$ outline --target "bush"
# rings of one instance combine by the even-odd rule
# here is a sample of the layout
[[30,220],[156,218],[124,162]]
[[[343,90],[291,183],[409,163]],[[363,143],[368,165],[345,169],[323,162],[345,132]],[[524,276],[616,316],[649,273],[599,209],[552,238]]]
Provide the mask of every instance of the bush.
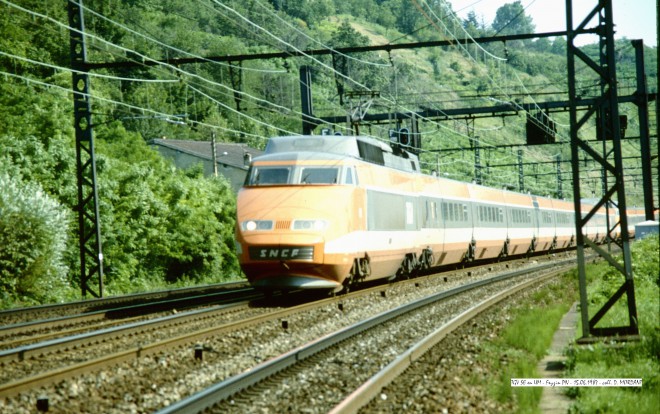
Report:
[[0,172],[0,253],[0,292],[3,308],[16,301],[26,304],[36,304],[55,300],[67,287],[67,268],[64,262],[64,255],[67,245],[67,234],[69,223],[68,211],[57,202],[44,193],[40,186],[33,184],[26,184],[19,178],[11,176],[5,172]]

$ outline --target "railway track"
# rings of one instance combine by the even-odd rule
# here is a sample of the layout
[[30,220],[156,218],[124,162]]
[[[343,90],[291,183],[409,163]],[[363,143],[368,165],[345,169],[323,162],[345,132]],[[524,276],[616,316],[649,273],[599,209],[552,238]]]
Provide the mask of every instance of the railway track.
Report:
[[80,314],[151,303],[150,302],[171,300],[199,295],[233,291],[250,287],[246,281],[241,281],[166,290],[86,300],[57,304],[51,304],[31,307],[0,310],[0,327],[40,320],[52,319],[70,315]]
[[[468,280],[483,278],[493,269],[503,269],[514,264],[509,263],[458,271],[457,275],[432,275],[389,286],[379,286],[342,296],[291,307],[266,306],[256,309],[258,314],[250,316],[240,313],[222,322],[216,321],[204,327],[194,327],[187,323],[161,334],[159,340],[146,332],[160,332],[160,328],[134,332],[131,337],[136,337],[132,345],[121,345],[114,339],[106,339],[107,343],[87,345],[77,351],[59,351],[42,356],[18,358],[15,353],[13,361],[4,363],[3,372],[7,371],[4,383],[0,384],[0,411],[10,406],[13,412],[32,412],[13,409],[17,406],[33,409],[40,394],[51,396],[52,406],[63,412],[98,410],[105,412],[146,411],[159,409],[206,387],[211,383],[221,381],[243,372],[268,359],[276,357],[310,341],[357,322],[367,317],[365,308],[375,306],[370,312],[381,312],[432,292],[458,286]],[[64,355],[59,366],[51,368],[46,362],[57,359],[60,354]],[[23,370],[17,375],[12,372],[13,366]],[[82,394],[96,396],[82,399],[76,398]],[[92,352],[98,352],[98,356],[92,357]]]
[[[128,324],[115,328],[98,330],[87,333],[10,349],[0,352],[0,363],[4,365],[4,373],[0,377],[0,397],[12,395],[39,386],[129,360],[156,353],[162,350],[195,342],[210,336],[216,336],[223,333],[243,329],[252,325],[286,317],[292,314],[319,307],[338,300],[332,297],[324,300],[272,311],[267,308],[251,309],[249,299],[239,303],[162,317],[155,319]],[[123,336],[142,334],[148,331],[183,326],[189,327],[194,320],[205,320],[216,317],[226,317],[231,314],[229,321],[221,324],[209,323],[210,327],[203,329],[193,327],[189,332],[178,335],[160,334],[159,337],[169,337],[161,340],[153,340],[150,344],[136,346],[124,345],[125,350],[108,354],[107,348],[117,348],[116,339]],[[41,370],[45,372],[32,376],[26,375],[21,380],[8,381],[24,374],[20,367],[25,367],[25,372],[29,372],[35,363],[39,363]],[[85,354],[84,362],[70,364],[69,362],[82,359]],[[144,342],[139,337],[130,344]],[[107,342],[103,349],[97,344]],[[92,350],[84,348],[92,345],[96,347]],[[370,290],[379,290],[383,288],[374,288]],[[30,364],[21,364],[26,361]]]
[[[294,410],[303,407],[312,412],[353,413],[367,403],[401,372],[449,333],[487,308],[524,289],[542,282],[564,270],[553,263],[534,270],[531,276],[529,270],[517,271],[471,283],[426,297],[374,316],[265,362],[246,372],[227,379],[207,389],[162,410],[158,414],[173,414],[205,412],[217,413],[268,412]],[[339,401],[345,390],[356,388],[354,392]],[[563,266],[572,266],[566,261]],[[520,277],[528,279],[521,282]]]
[[238,289],[185,296],[147,302],[139,304],[131,304],[108,309],[68,315],[54,318],[33,320],[9,325],[0,326],[0,350],[12,349],[24,344],[42,342],[56,338],[96,330],[107,329],[113,326],[119,326],[134,322],[141,321],[188,309],[214,305],[220,303],[228,303],[236,301],[243,301],[263,297],[260,293],[248,287]]
[[[236,302],[236,295],[232,294],[228,304],[223,304],[186,312],[177,313],[145,320],[141,320],[116,326],[34,343],[0,351],[0,362],[3,366],[3,371],[0,375],[0,396],[11,394],[62,378],[95,369],[160,349],[176,342],[177,338],[190,336],[182,332],[201,332],[206,327],[227,320],[241,320],[262,310],[250,307],[251,300],[264,297],[260,293],[250,290],[245,292],[240,301]],[[34,364],[39,364],[42,373],[35,376],[28,375]],[[144,337],[148,332],[151,336],[152,344],[144,344]]]

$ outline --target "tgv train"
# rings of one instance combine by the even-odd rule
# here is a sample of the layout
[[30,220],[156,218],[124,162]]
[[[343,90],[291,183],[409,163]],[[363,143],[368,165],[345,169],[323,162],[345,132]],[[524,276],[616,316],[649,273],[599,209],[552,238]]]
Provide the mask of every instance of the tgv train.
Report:
[[[413,154],[372,138],[339,136],[289,136],[270,139],[263,155],[252,160],[244,186],[238,193],[236,238],[237,252],[242,269],[253,286],[267,290],[310,289],[331,289],[336,291],[351,284],[374,279],[408,275],[426,268],[570,247],[575,241],[574,203],[570,202],[486,187],[422,174],[418,158]],[[584,234],[597,243],[603,241],[607,233],[605,208],[589,221]],[[629,218],[629,232],[645,217],[639,212]],[[614,208],[610,210],[610,226],[618,221]],[[585,216],[591,209],[586,204],[582,209]]]

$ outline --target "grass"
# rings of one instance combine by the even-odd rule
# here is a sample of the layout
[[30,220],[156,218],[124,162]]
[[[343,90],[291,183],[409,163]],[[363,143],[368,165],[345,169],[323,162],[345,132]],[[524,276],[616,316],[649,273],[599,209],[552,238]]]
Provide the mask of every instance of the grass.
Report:
[[[634,414],[655,413],[660,411],[660,269],[658,264],[660,253],[658,237],[653,237],[632,244],[632,257],[635,292],[640,338],[639,342],[613,343],[604,342],[586,346],[574,346],[569,351],[569,368],[564,375],[568,378],[642,378],[644,385],[640,388],[598,388],[594,387],[569,389],[568,394],[575,399],[570,413],[629,413]],[[593,293],[590,297],[590,315],[601,307],[614,290],[622,284],[622,277],[603,263],[587,267],[588,291]],[[624,326],[628,324],[628,315],[627,304],[624,297],[617,306],[613,307],[598,325],[599,327],[616,326]]]
[[[640,342],[619,343],[615,345],[600,343],[587,346],[575,346],[568,350],[568,368],[564,373],[565,378],[643,378],[643,388],[589,387],[567,389],[567,394],[574,399],[570,413],[622,413],[639,414],[660,412],[660,272],[658,262],[660,251],[657,237],[643,240],[632,244],[633,269],[638,317],[640,330]],[[490,396],[501,403],[514,407],[517,413],[537,413],[542,391],[539,387],[510,387],[510,378],[538,378],[537,364],[544,356],[562,317],[572,304],[579,299],[577,276],[577,271],[564,275],[560,281],[538,291],[531,297],[510,311],[512,318],[493,340],[484,344],[479,358],[489,366],[490,377],[475,376],[469,380],[487,388]],[[587,265],[588,290],[591,317],[622,283],[622,276],[605,262]],[[598,325],[602,327],[628,325],[627,304],[622,299]],[[583,331],[578,327],[578,336]]]
[[538,378],[537,363],[545,354],[551,343],[554,334],[563,316],[577,297],[577,280],[571,275],[563,275],[561,279],[532,294],[529,298],[515,306],[509,312],[512,316],[509,323],[500,331],[495,339],[484,344],[479,358],[489,366],[490,378],[476,377],[472,380],[487,388],[489,396],[506,406],[515,406],[518,413],[536,413],[543,389],[536,387],[510,387],[510,378]]

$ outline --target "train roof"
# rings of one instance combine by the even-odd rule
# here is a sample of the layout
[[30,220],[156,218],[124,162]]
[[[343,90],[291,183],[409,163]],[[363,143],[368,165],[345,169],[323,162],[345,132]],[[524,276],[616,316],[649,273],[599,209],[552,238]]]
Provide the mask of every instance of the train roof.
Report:
[[[406,151],[400,150],[396,151],[388,144],[373,138],[358,136],[333,136],[284,136],[271,138],[267,144],[264,155],[259,159],[283,159],[284,154],[298,153],[302,152],[317,156],[321,159],[327,159],[329,154],[342,157],[349,157],[409,172],[420,172],[418,157]],[[295,159],[300,159],[298,155]]]

